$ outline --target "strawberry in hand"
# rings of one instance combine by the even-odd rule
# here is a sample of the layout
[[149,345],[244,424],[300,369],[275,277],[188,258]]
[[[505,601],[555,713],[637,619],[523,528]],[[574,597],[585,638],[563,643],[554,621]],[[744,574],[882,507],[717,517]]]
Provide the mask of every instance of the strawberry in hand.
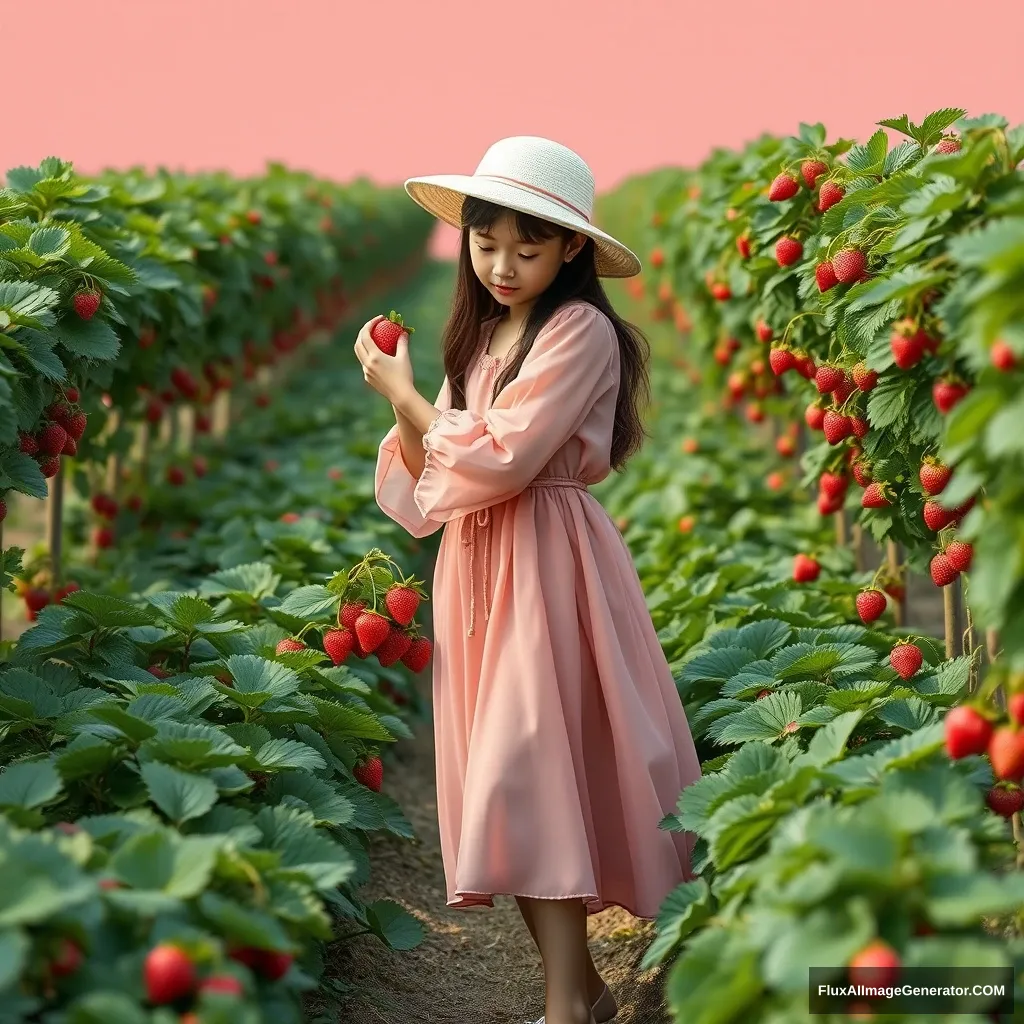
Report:
[[414,387],[414,374],[408,351],[408,334],[412,329],[404,326],[399,315],[393,312],[390,318],[380,315],[365,324],[358,334],[354,349],[357,357],[362,365],[364,378],[368,384],[395,406],[403,394]]

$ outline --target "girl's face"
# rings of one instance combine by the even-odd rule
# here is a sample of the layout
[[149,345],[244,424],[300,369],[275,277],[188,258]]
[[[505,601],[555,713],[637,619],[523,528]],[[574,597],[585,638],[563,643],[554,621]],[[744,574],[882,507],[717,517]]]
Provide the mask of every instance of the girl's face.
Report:
[[490,229],[473,229],[470,233],[470,250],[473,269],[479,280],[501,304],[510,307],[532,304],[553,282],[562,264],[575,256],[585,244],[585,237],[577,233],[567,243],[558,237],[537,243],[525,242],[518,238],[514,216],[507,215]]

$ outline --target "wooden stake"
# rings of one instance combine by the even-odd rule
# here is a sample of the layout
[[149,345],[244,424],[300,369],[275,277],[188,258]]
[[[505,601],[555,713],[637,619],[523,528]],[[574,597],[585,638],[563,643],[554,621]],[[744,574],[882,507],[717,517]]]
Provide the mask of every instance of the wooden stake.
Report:
[[163,446],[168,446],[172,443],[174,426],[173,411],[173,407],[165,411],[160,422],[158,435],[157,439],[159,444]]
[[187,455],[191,453],[193,449],[195,433],[195,408],[189,404],[184,404],[178,408],[177,439],[177,450],[181,453]]
[[836,543],[837,547],[846,547],[848,543],[848,539],[847,522],[845,509],[839,511],[834,515],[836,539]]
[[902,626],[906,623],[908,616],[908,600],[906,575],[901,567],[902,555],[899,545],[890,539],[886,545],[886,553],[888,568],[904,591],[903,600],[894,602],[894,617],[896,626]]
[[949,659],[955,658],[957,642],[956,599],[952,584],[942,587],[944,616],[945,656]]
[[62,460],[61,466],[56,475],[49,479],[48,514],[48,544],[53,585],[58,586],[63,583],[62,558],[63,503],[63,490],[65,466]]
[[855,566],[857,573],[865,572],[865,560],[864,547],[863,528],[859,522],[855,522],[852,527],[852,543],[855,559]]

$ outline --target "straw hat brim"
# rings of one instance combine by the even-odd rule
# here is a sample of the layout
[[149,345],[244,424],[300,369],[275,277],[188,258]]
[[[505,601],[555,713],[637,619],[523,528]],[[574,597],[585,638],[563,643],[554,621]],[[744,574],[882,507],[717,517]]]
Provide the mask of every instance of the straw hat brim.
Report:
[[636,276],[642,269],[639,258],[618,240],[590,224],[585,218],[570,211],[560,204],[530,190],[504,182],[471,175],[432,175],[408,179],[405,183],[405,190],[415,202],[434,216],[457,228],[462,228],[461,214],[464,197],[470,196],[488,201],[515,211],[525,213],[581,233],[593,239],[595,243],[596,274],[603,277],[624,278]]

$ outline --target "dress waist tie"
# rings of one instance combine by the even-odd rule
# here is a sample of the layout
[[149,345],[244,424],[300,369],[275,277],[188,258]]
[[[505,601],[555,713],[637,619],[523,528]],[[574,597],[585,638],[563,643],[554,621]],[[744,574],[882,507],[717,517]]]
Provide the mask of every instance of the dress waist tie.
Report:
[[[478,529],[487,531],[491,524],[491,511],[489,507],[467,515],[462,519],[462,544],[469,547],[470,569],[470,623],[467,636],[475,636],[475,595],[476,571],[475,562],[476,542]],[[536,478],[527,485],[528,488],[547,487],[569,487],[586,491],[588,485],[581,479],[572,477],[546,476]],[[484,545],[483,562],[483,588],[485,621],[489,619],[489,609],[488,590],[490,537],[486,533],[483,538]]]

